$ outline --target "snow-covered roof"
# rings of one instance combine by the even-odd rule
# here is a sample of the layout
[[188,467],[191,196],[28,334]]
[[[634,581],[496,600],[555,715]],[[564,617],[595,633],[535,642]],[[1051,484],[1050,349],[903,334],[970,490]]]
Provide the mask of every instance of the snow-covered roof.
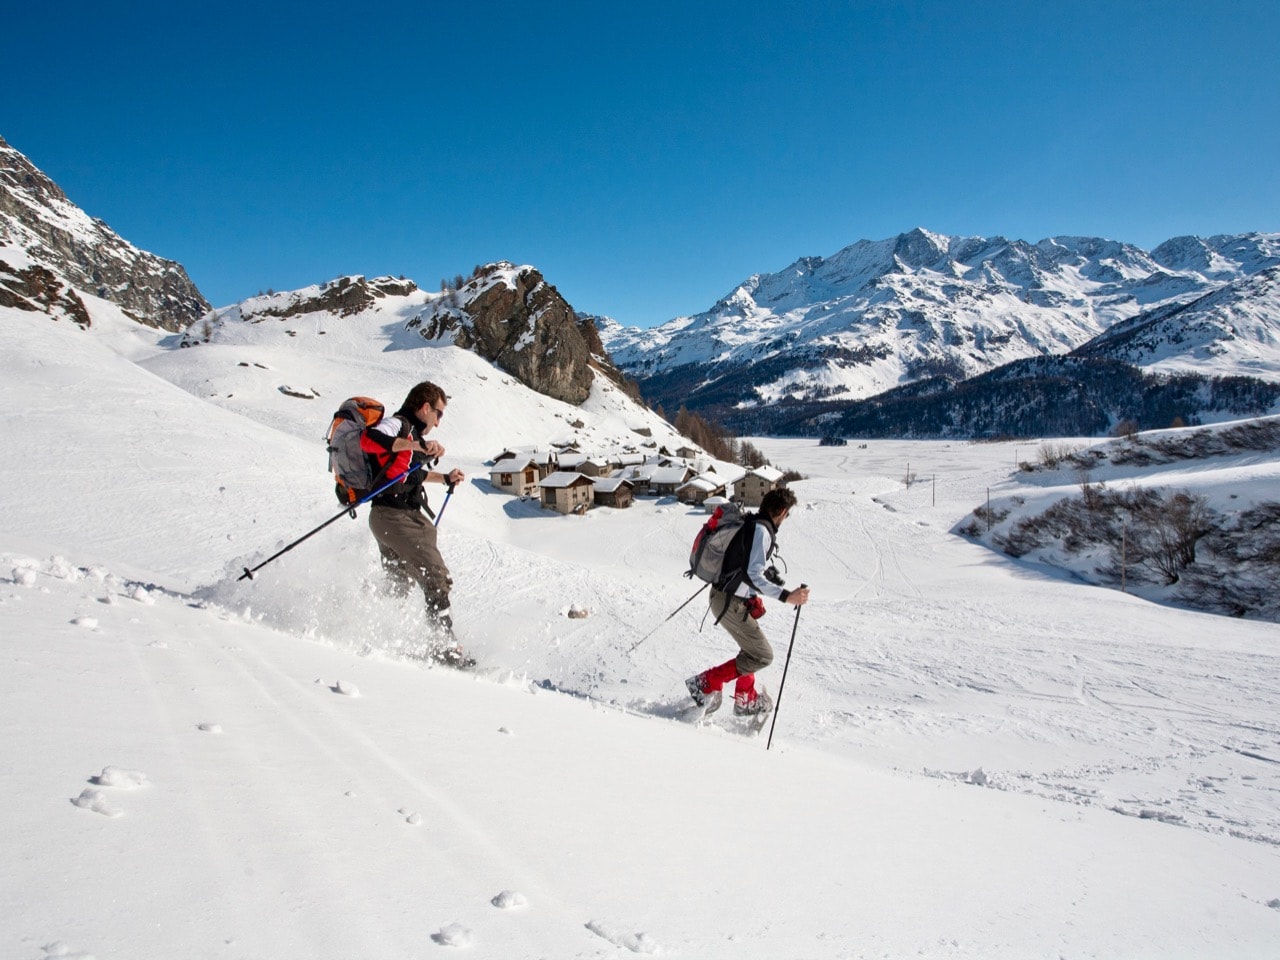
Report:
[[666,484],[681,483],[685,481],[692,469],[686,466],[666,467],[659,468],[653,472],[650,479],[652,484]]
[[625,477],[616,476],[605,478],[594,478],[593,483],[594,488],[597,492],[608,493],[615,492],[618,488],[624,485],[631,486],[631,481]]
[[527,468],[536,467],[536,461],[528,457],[520,457],[497,461],[490,469],[490,475],[520,472]]
[[527,455],[531,456],[538,453],[538,447],[534,445],[507,446],[500,454],[493,458],[496,461],[506,458],[511,458],[516,456]]
[[642,465],[623,468],[623,473],[628,479],[644,481],[650,481],[654,474],[661,469],[656,463],[647,463]]
[[725,485],[724,481],[716,477],[704,474],[692,478],[679,489],[683,490],[691,487],[697,489],[705,491],[709,493],[724,489]]
[[592,483],[592,478],[575,471],[558,471],[549,475],[538,483],[540,487],[555,488],[564,488],[577,485],[581,483]]
[[769,483],[775,483],[782,479],[783,473],[781,470],[770,466],[762,466],[751,469],[747,473],[757,476]]

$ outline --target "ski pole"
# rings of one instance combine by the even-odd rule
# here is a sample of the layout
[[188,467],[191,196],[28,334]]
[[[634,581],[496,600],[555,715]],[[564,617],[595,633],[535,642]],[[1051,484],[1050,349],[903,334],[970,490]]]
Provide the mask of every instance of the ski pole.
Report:
[[395,484],[406,478],[413,472],[426,466],[426,463],[420,463],[376,489],[304,535],[286,546],[273,555],[252,568],[245,567],[243,574],[236,580],[253,579],[253,574],[337,520],[348,514],[354,519],[356,508],[364,504]]
[[446,495],[439,511],[436,515],[433,521],[433,525],[438,527],[444,512],[450,499],[453,495],[456,484],[446,481],[447,487]]
[[661,628],[664,624],[668,622],[707,588],[710,584],[705,582],[702,587],[691,596],[644,637],[631,646],[627,652],[628,656],[637,648]]
[[[797,630],[801,607],[797,605],[796,614],[782,677],[780,681],[777,700],[775,701],[766,750],[768,751],[771,747],[773,732],[788,670]],[[801,583],[801,590],[808,585]]]

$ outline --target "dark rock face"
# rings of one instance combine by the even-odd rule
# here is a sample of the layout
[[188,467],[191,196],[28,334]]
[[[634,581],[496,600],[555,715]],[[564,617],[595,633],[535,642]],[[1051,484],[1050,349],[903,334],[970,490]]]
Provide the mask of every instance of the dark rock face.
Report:
[[478,353],[535,390],[568,403],[580,404],[588,398],[593,378],[593,345],[604,353],[593,324],[581,325],[575,311],[536,269],[499,262],[480,269],[469,281],[436,302],[408,324],[429,341],[452,336],[454,344]]
[[25,249],[30,255],[71,286],[119,305],[129,316],[146,325],[172,331],[183,330],[212,309],[179,264],[139,250],[118,236],[103,221],[91,218],[67,199],[63,190],[0,137],[0,237]]
[[57,319],[65,317],[83,328],[91,327],[91,318],[84,303],[74,290],[61,282],[53,272],[39,265],[33,265],[21,270],[16,270],[0,258],[0,305],[31,311],[44,312]]
[[370,280],[362,276],[346,276],[322,285],[318,296],[293,298],[283,305],[272,304],[250,311],[254,317],[268,316],[282,318],[323,311],[339,316],[352,316],[374,305],[376,301],[390,295],[406,296],[418,289],[414,281],[387,277],[381,277]]

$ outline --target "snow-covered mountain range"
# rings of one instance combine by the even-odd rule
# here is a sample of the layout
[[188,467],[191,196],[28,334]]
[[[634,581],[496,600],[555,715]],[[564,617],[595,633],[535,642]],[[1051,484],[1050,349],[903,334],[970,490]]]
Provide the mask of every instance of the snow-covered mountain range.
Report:
[[1126,353],[1134,364],[1175,368],[1182,362],[1219,375],[1241,374],[1280,379],[1280,318],[1269,277],[1280,262],[1280,233],[1175,238],[1148,252],[1130,244],[1095,238],[1049,238],[1034,244],[1002,238],[950,237],[916,229],[885,241],[860,241],[826,258],[806,256],[778,273],[754,275],[706,311],[645,331],[598,319],[602,339],[618,366],[640,383],[648,399],[718,412],[762,406],[781,399],[836,402],[868,398],[910,382],[940,375],[957,382],[1022,358],[1069,353],[1122,323],[1130,330],[1146,326],[1150,318],[1175,318],[1179,328],[1209,309],[1215,318],[1199,324],[1201,334],[1173,340],[1166,325],[1163,349]]

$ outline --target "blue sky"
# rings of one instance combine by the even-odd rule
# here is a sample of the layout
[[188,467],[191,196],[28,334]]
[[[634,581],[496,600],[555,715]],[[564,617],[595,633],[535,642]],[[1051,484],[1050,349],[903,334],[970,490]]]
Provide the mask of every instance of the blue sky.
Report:
[[0,134],[62,186],[73,201],[139,246],[181,262],[210,301],[222,306],[269,288],[291,289],[349,273],[407,275],[426,288],[500,258],[537,266],[576,308],[642,327],[706,309],[749,275],[920,226],[937,232],[1037,240],[1050,235],[1097,235],[1151,247],[1172,236],[1280,230],[1280,5],[1273,0],[1034,3],[839,2],[453,3],[138,3],[63,4],[55,17],[28,4],[6,14],[0,49],[7,76],[0,104]]

